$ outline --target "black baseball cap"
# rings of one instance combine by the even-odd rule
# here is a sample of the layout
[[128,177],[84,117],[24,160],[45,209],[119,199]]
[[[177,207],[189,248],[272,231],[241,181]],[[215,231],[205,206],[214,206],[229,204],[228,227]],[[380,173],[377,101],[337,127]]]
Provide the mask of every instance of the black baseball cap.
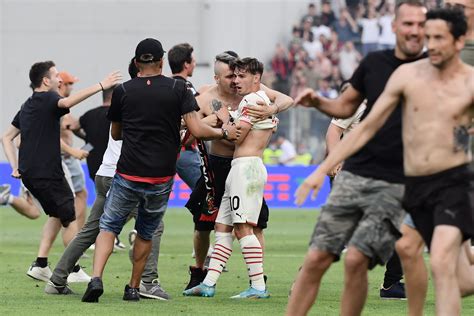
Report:
[[155,62],[161,60],[165,52],[163,49],[162,45],[158,40],[151,38],[146,38],[139,43],[136,48],[135,53],[135,61],[142,63],[148,63]]

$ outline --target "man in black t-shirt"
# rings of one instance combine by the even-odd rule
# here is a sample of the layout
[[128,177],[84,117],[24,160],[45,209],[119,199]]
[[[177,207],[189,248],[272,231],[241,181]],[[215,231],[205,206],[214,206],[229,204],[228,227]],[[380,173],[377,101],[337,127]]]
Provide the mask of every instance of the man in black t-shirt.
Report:
[[135,62],[140,72],[140,76],[128,81],[114,89],[111,106],[107,117],[112,121],[111,134],[114,140],[123,140],[120,157],[117,166],[116,174],[107,198],[103,215],[100,220],[100,232],[96,240],[94,259],[93,277],[82,299],[83,302],[96,302],[103,293],[102,275],[107,261],[113,249],[115,237],[119,235],[131,211],[138,205],[138,213],[135,226],[137,236],[134,242],[132,275],[130,281],[125,287],[123,300],[138,301],[140,280],[147,258],[150,253],[152,236],[159,225],[165,212],[176,169],[176,162],[180,147],[180,125],[182,116],[189,130],[195,137],[213,139],[218,138],[237,139],[239,132],[235,126],[226,125],[221,129],[214,129],[201,122],[196,113],[198,107],[193,95],[184,82],[162,76],[163,58],[164,52],[161,43],[155,39],[148,38],[139,43],[135,52]]
[[78,228],[75,221],[74,199],[73,194],[65,178],[61,164],[60,145],[60,117],[70,112],[68,109],[101,90],[103,86],[108,89],[118,83],[122,76],[117,72],[112,74],[99,83],[66,98],[61,98],[57,92],[60,80],[58,71],[52,61],[35,63],[31,68],[29,75],[34,92],[22,106],[11,124],[16,129],[12,134],[12,139],[21,133],[21,141],[19,151],[19,158],[17,162],[12,144],[6,146],[5,151],[13,170],[11,175],[16,178],[21,178],[25,186],[40,203],[46,214],[50,216],[43,229],[43,235],[37,259],[29,269],[43,268],[35,279],[48,280],[51,272],[47,266],[47,253],[61,226],[65,227],[63,239],[65,245],[76,235]]
[[[398,230],[402,223],[404,214],[401,204],[404,191],[403,152],[401,133],[401,111],[400,106],[388,119],[384,125],[371,141],[358,152],[345,161],[342,171],[335,180],[333,188],[326,204],[323,208],[315,228],[304,264],[297,278],[289,303],[287,314],[292,315],[303,315],[309,310],[317,294],[322,277],[332,263],[338,260],[341,252],[347,243],[348,249],[345,258],[345,283],[341,306],[341,314],[361,314],[367,294],[367,269],[371,269],[377,264],[385,264],[392,255],[396,241],[401,235]],[[361,62],[350,81],[351,85],[338,99],[330,100],[317,96],[314,91],[308,90],[302,93],[295,102],[310,107],[315,107],[329,115],[344,118],[351,116],[363,100],[367,98],[367,108],[361,120],[367,116],[391,75],[400,65],[423,58],[422,52],[424,35],[425,9],[421,3],[416,1],[402,1],[397,4],[394,26],[397,42],[395,50],[380,51],[370,54]],[[296,204],[302,204],[313,187],[314,172],[298,189],[296,195]]]
[[68,127],[71,130],[78,136],[84,139],[85,142],[93,147],[87,158],[87,164],[90,178],[94,181],[95,175],[101,164],[103,156],[107,147],[110,128],[110,122],[107,118],[108,109],[109,111],[113,89],[103,90],[102,94],[103,104],[84,113],[79,119],[72,122]]

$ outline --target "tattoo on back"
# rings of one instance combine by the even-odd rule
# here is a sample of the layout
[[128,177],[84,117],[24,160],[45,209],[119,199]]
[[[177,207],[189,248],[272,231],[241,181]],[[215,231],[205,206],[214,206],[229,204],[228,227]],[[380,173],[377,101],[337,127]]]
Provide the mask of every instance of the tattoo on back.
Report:
[[467,154],[469,150],[469,138],[468,128],[465,126],[455,126],[453,130],[454,142],[454,146],[453,151],[456,153],[462,151],[463,151]]
[[213,112],[215,112],[219,111],[222,107],[222,102],[216,99],[213,99],[211,102],[211,110],[212,108]]

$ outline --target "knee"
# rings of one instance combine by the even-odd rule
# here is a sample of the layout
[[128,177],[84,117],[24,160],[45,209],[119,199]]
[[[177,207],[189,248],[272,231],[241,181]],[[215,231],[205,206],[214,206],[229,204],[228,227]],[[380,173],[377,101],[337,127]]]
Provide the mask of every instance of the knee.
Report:
[[418,257],[416,256],[421,256],[422,253],[423,243],[417,243],[411,240],[410,238],[402,237],[398,242],[397,240],[395,247],[397,252],[399,256],[402,261],[411,260],[412,260]]
[[366,256],[359,252],[352,251],[348,251],[345,257],[344,264],[346,271],[352,274],[363,271],[367,271],[368,259]]
[[440,254],[432,253],[430,259],[430,263],[431,271],[433,275],[435,278],[439,278],[445,276],[450,276],[450,275],[454,276],[455,274],[456,261],[451,262],[447,256]]
[[31,207],[28,211],[29,211],[29,213],[28,217],[33,220],[38,219],[41,215],[41,213],[39,209],[35,207]]
[[209,240],[210,238],[210,231],[198,231],[196,230],[194,235],[196,239],[201,241],[202,240]]
[[330,253],[317,250],[310,250],[307,254],[305,260],[303,268],[305,268],[311,271],[320,270],[320,271],[324,271],[328,269],[334,260],[334,256]]

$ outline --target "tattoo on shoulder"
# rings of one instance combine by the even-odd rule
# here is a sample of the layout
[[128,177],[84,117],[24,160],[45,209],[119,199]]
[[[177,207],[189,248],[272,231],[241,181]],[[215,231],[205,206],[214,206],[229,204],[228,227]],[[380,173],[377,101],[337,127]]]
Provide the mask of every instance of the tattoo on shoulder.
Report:
[[470,137],[468,131],[468,127],[466,126],[461,126],[463,125],[454,127],[453,131],[454,141],[454,146],[453,151],[456,153],[462,151],[463,151],[467,154],[469,150],[469,143]]
[[219,111],[222,107],[222,102],[216,99],[213,99],[211,102],[211,108],[213,112],[215,112]]

